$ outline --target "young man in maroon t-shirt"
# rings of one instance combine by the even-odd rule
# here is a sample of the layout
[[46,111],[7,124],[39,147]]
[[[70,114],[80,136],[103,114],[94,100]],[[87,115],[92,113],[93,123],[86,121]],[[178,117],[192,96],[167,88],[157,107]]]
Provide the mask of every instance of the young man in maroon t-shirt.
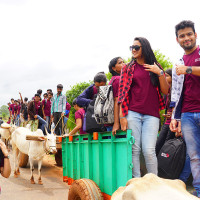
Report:
[[53,97],[53,93],[51,92],[49,92],[48,95],[48,97],[44,99],[43,98],[42,104],[44,120],[46,120],[47,124],[48,131],[50,131],[50,126],[49,128],[50,123],[51,111],[51,98]]
[[[176,39],[179,44],[183,49],[185,53],[182,59],[182,65],[176,65],[173,76],[172,83],[172,96],[180,96],[175,103],[174,113],[175,113],[170,125],[170,129],[175,132],[178,131],[181,136],[181,130],[185,140],[187,148],[187,152],[190,158],[191,169],[193,177],[193,185],[196,190],[195,194],[200,198],[200,50],[196,43],[197,35],[195,31],[194,24],[192,21],[183,21],[176,25]],[[173,88],[173,84],[177,86]],[[181,122],[179,121],[181,118]]]

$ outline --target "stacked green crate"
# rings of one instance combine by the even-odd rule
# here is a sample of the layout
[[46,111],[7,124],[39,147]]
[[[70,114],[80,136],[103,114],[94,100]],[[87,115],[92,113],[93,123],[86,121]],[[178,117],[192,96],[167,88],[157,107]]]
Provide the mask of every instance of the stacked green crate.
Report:
[[74,179],[87,178],[95,181],[100,188],[102,192],[111,195],[117,188],[121,186],[125,186],[127,181],[132,178],[132,145],[134,141],[133,137],[131,135],[131,131],[127,130],[126,132],[119,131],[116,136],[112,136],[111,132],[99,133],[98,141],[93,139],[91,134],[84,135],[74,136],[72,142],[69,142],[69,138],[63,139],[62,146],[63,156],[62,154],[63,162],[63,175]]

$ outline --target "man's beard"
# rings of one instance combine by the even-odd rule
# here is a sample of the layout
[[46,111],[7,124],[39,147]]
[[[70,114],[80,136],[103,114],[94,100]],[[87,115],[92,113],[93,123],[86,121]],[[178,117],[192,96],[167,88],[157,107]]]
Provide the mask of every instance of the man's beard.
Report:
[[189,46],[182,45],[182,48],[185,50],[189,50],[193,49],[196,45],[196,41]]

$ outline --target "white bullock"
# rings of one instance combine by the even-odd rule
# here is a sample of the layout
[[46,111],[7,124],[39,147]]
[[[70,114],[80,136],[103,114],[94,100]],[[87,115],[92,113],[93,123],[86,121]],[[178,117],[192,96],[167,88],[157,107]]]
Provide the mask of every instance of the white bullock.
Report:
[[12,131],[13,133],[16,129],[18,127],[14,125],[10,125],[6,123],[3,123],[1,126],[0,131],[1,139],[3,140],[7,147],[8,149],[8,142],[11,138]]
[[[56,153],[56,135],[47,133],[47,137],[46,135],[45,137],[41,129],[37,129],[37,131],[33,132],[31,132],[28,128],[20,127],[19,128],[15,130],[12,134],[12,146],[14,154],[14,176],[16,177],[20,174],[19,169],[19,162],[18,158],[19,151],[29,156],[30,167],[31,173],[31,184],[35,184],[34,178],[33,175],[34,168],[33,161],[36,160],[38,161],[38,172],[39,176],[38,183],[42,185],[41,175],[41,171],[42,161],[45,154],[46,153]],[[36,141],[26,140],[27,135],[39,136],[40,141]]]
[[180,180],[172,180],[160,178],[157,176],[153,174],[146,174],[144,177],[140,178],[136,178],[130,179],[127,183],[125,187],[120,187],[117,191],[112,194],[111,200],[197,200],[198,198],[190,194],[186,189],[186,185]]

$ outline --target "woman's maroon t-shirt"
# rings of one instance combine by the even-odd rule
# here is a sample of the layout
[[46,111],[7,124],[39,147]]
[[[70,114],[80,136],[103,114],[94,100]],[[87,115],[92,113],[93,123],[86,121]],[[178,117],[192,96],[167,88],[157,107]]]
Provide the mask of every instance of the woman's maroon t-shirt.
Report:
[[157,89],[151,82],[151,80],[150,75],[148,71],[145,71],[145,69],[142,65],[136,64],[134,71],[132,83],[131,87],[129,91],[129,110],[140,113],[140,114],[149,115],[159,118],[160,118],[159,111],[159,98],[158,94]]
[[[198,76],[190,74],[186,74],[185,77],[183,94],[182,113],[187,112],[200,112],[200,76]],[[196,50],[190,54],[186,55],[183,56],[185,66],[200,66],[200,62],[199,47]]]
[[113,83],[112,84],[113,91],[113,95],[114,99],[116,97],[118,97],[119,86],[120,76],[113,76],[110,81],[109,84]]
[[85,134],[87,133],[83,131],[83,120],[84,122],[83,118],[84,120],[85,110],[81,108],[80,110],[79,108],[79,110],[75,112],[75,120],[79,118],[82,120],[82,127],[80,129],[80,134]]

